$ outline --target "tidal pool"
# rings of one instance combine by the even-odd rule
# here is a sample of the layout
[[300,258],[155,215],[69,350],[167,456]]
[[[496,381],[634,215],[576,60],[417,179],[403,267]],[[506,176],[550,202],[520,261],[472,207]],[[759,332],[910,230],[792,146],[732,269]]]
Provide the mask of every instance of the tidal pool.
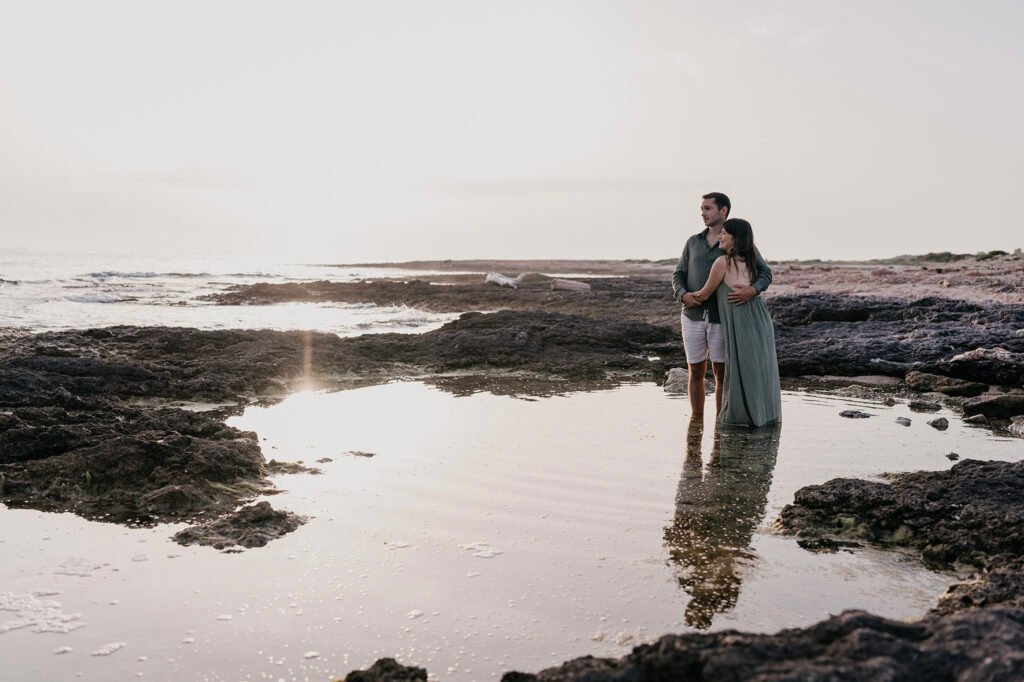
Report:
[[[137,529],[87,521],[71,515],[0,508],[0,659],[4,681],[65,679],[330,680],[387,655],[428,668],[436,679],[489,680],[510,669],[535,671],[579,655],[618,656],[662,633],[732,629],[764,632],[804,625],[853,607],[895,618],[916,618],[928,610],[954,576],[928,571],[912,556],[870,548],[814,555],[772,529],[772,522],[797,488],[838,476],[875,477],[882,472],[949,468],[949,451],[968,459],[1024,459],[1024,440],[995,437],[945,411],[932,415],[827,395],[786,391],[781,429],[723,430],[689,423],[689,403],[648,384],[524,399],[474,391],[464,382],[449,390],[410,381],[334,393],[299,393],[272,407],[253,407],[228,423],[259,433],[266,457],[318,467],[323,473],[280,476],[275,481],[286,492],[266,498],[273,506],[309,516],[309,524],[263,548],[228,554],[206,547],[180,547],[169,539],[182,525]],[[870,419],[846,420],[837,413],[852,407],[874,414]],[[951,427],[940,433],[925,422],[946,415]],[[913,419],[909,427],[895,423],[899,415]]]

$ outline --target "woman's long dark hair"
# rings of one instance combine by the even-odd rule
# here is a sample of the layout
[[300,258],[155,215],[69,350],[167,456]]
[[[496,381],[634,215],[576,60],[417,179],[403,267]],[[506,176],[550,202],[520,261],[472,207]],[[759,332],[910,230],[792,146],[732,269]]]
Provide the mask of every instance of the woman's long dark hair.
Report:
[[756,253],[752,228],[749,222],[743,219],[727,219],[723,224],[724,229],[733,239],[733,246],[726,255],[732,261],[738,260],[744,263],[750,275],[752,283],[757,278],[756,261]]

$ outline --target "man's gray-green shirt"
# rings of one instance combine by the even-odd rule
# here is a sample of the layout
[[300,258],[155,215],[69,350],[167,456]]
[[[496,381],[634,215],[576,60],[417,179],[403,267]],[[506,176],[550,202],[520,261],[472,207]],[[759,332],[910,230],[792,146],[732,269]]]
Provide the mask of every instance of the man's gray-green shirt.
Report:
[[[699,291],[707,281],[713,262],[725,252],[716,245],[710,246],[707,239],[709,228],[705,228],[702,232],[692,236],[687,240],[680,258],[673,274],[673,286],[674,298],[678,301],[685,292]],[[710,323],[720,323],[716,294],[713,293],[700,307],[684,307],[683,312],[689,319],[698,320],[706,317]],[[751,285],[759,294],[765,292],[772,280],[772,272],[758,250],[755,264],[757,276]]]

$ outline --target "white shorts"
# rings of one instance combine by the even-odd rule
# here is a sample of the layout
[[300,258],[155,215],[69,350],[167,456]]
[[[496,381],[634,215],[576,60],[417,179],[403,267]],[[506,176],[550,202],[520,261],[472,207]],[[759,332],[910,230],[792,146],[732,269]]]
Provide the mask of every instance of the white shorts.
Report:
[[710,323],[707,319],[693,320],[681,314],[683,344],[688,364],[698,364],[710,358],[713,363],[722,363],[726,362],[725,344],[721,323]]

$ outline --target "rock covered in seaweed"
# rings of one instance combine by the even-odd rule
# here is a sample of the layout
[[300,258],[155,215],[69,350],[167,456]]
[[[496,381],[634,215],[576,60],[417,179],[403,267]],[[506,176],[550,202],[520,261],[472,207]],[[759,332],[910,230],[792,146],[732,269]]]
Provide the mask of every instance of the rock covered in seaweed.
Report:
[[56,407],[18,408],[0,418],[0,470],[5,480],[0,500],[11,507],[26,507],[51,511],[72,511],[83,516],[117,522],[149,523],[154,521],[188,519],[205,512],[230,509],[268,486],[264,478],[264,460],[254,433],[236,430],[210,415],[171,408],[148,410],[117,408],[79,412]]
[[842,478],[803,488],[795,492],[794,503],[781,510],[780,521],[782,527],[801,536],[849,537],[919,549],[926,562],[941,567],[959,564],[983,568],[991,558],[1001,555],[1024,556],[1024,462],[981,461],[966,459],[943,471],[894,474],[887,483]]
[[269,502],[262,501],[253,505],[247,506],[216,520],[187,528],[175,534],[172,538],[181,545],[199,544],[220,549],[236,545],[248,548],[264,546],[270,541],[292,532],[308,520],[291,512],[273,509]]

